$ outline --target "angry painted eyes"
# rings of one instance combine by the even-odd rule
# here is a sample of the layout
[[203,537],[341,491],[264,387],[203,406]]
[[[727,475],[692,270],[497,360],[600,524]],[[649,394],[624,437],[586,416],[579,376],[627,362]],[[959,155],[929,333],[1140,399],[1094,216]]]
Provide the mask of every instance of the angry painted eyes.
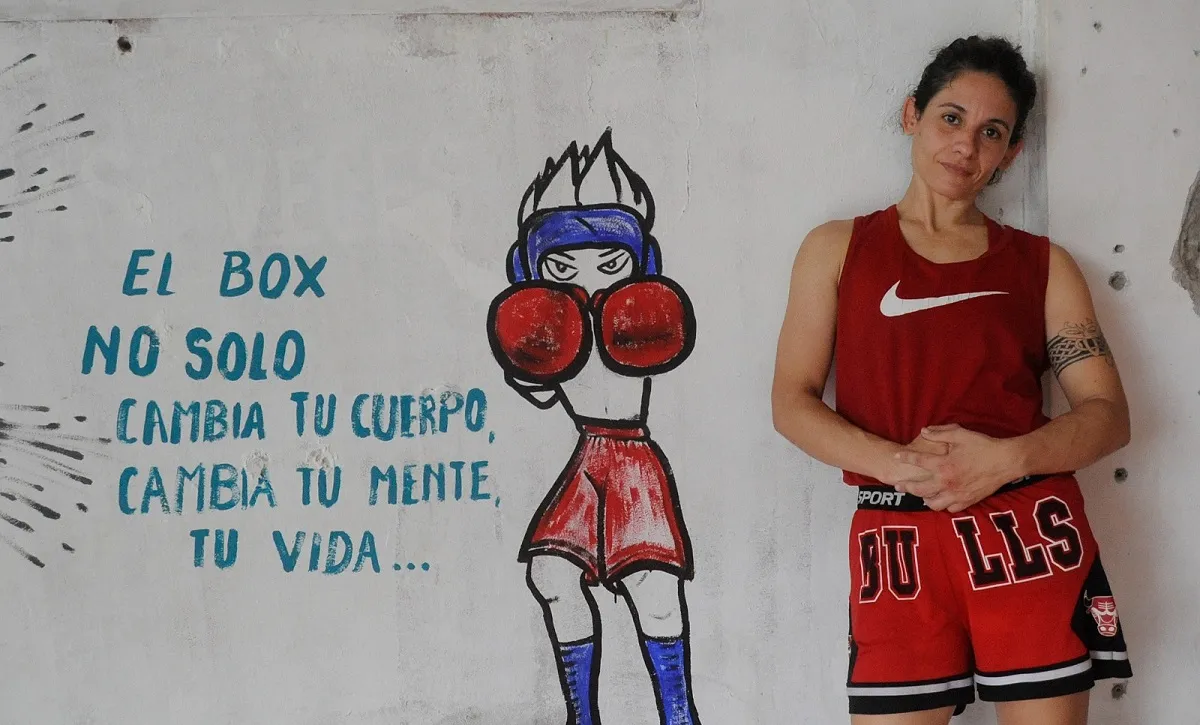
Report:
[[577,248],[551,252],[544,256],[540,264],[540,273],[543,278],[559,282],[571,282],[592,291],[605,288],[617,281],[632,275],[633,260],[630,251],[622,247],[595,248]]

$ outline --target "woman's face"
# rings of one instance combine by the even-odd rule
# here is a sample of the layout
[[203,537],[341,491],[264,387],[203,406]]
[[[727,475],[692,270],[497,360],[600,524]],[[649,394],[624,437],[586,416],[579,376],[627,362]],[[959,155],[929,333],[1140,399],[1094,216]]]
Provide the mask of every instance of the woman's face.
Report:
[[914,171],[935,193],[954,200],[972,199],[985,187],[997,169],[1007,169],[1021,149],[1024,142],[1010,143],[1017,116],[1017,106],[1003,81],[994,75],[968,71],[961,74],[931,98],[924,112],[919,115],[912,97],[907,99],[904,111],[904,129],[913,139],[912,155]]

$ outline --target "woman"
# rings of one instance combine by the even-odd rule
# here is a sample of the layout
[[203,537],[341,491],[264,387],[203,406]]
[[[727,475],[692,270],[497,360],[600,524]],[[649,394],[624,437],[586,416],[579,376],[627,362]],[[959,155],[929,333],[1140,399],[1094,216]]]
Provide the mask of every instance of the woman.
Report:
[[[778,348],[772,399],[776,430],[813,457],[844,470],[843,481],[860,489],[850,537],[850,660],[848,687],[852,723],[943,725],[976,696],[995,703],[1000,725],[1075,725],[1087,721],[1088,692],[1096,679],[1131,675],[1115,607],[1073,473],[1124,446],[1130,438],[1127,405],[1112,354],[1104,340],[1085,280],[1069,254],[1044,238],[999,225],[976,208],[977,196],[1017,157],[1037,86],[1018,50],[1004,39],[959,38],[937,54],[903,109],[903,128],[912,139],[913,180],[900,202],[869,215],[823,224],[810,232],[797,253]],[[1043,414],[1041,375],[1052,368],[1072,409],[1052,421]],[[821,401],[833,358],[838,360],[835,412]]]

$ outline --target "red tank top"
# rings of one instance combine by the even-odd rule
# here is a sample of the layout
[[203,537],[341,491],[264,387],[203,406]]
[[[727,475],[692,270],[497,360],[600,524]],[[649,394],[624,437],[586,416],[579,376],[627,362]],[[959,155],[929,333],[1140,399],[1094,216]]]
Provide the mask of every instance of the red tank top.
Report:
[[[955,423],[989,436],[1005,438],[1026,434],[1046,423],[1041,378],[1048,366],[1045,345],[1044,300],[1048,277],[1049,240],[988,220],[988,252],[974,260],[944,264],[931,263],[912,250],[902,236],[895,205],[854,220],[853,231],[839,282],[836,342],[836,411],[856,426],[896,443],[907,444],[917,437],[924,426]],[[878,484],[872,477],[844,471],[843,480],[852,485]]]

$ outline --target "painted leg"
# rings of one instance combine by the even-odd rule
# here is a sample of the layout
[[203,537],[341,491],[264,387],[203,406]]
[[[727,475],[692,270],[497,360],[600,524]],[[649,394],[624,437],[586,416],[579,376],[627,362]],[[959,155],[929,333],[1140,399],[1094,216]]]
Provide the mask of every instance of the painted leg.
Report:
[[528,567],[527,584],[542,608],[549,636],[554,647],[560,679],[567,710],[566,725],[600,725],[596,695],[600,655],[599,619],[594,600],[582,582],[580,569],[571,562],[558,556],[542,555],[533,558]]
[[700,725],[692,694],[686,606],[683,594],[683,582],[678,577],[663,571],[645,571],[629,575],[622,580],[622,588],[639,633],[645,660],[653,683],[662,725]]

